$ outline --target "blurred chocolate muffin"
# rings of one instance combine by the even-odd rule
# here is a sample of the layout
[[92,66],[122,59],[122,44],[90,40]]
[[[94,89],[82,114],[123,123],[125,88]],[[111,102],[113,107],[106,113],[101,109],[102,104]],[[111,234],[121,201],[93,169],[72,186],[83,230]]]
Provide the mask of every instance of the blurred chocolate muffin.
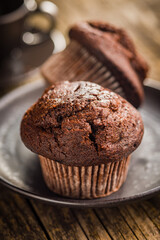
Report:
[[71,40],[70,43],[64,51],[55,55],[52,55],[44,64],[41,69],[42,74],[49,83],[52,84],[57,82],[66,80],[73,81],[89,81],[97,83],[114,91],[124,97],[136,107],[140,106],[144,98],[143,83],[148,71],[148,66],[139,54],[138,54],[132,41],[127,34],[126,31],[115,27],[109,24],[101,22],[93,22],[81,22],[75,25],[70,29],[69,34]]
[[47,185],[52,191],[58,194],[72,198],[91,198],[104,197],[118,190],[125,180],[131,153],[137,148],[141,141],[143,134],[143,123],[139,112],[129,103],[117,94],[94,83],[79,81],[75,82],[62,82],[56,85],[53,85],[47,89],[39,100],[32,106],[28,109],[23,118],[21,125],[21,138],[25,145],[32,151],[39,155],[44,178]]

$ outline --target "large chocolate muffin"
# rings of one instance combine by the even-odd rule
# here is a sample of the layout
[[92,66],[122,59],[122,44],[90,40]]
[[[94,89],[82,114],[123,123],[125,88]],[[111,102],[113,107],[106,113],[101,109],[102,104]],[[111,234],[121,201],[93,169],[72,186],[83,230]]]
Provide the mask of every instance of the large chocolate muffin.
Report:
[[42,67],[42,75],[52,84],[57,81],[62,81],[66,80],[73,81],[89,81],[97,83],[114,91],[124,97],[136,107],[140,105],[143,100],[144,95],[143,90],[143,82],[148,71],[148,67],[146,63],[139,54],[138,54],[132,41],[127,34],[125,30],[117,28],[109,24],[101,22],[82,22],[77,24],[70,29],[69,34],[71,41],[67,48],[62,52],[50,57]]
[[21,137],[25,145],[32,151],[40,155],[41,164],[45,181],[50,189],[57,193],[71,197],[84,198],[89,198],[105,196],[117,190],[121,186],[125,179],[129,160],[129,155],[137,148],[141,141],[143,134],[143,124],[139,113],[133,106],[117,94],[94,83],[80,81],[78,82],[63,82],[57,85],[49,87],[42,96],[24,115],[21,125]]

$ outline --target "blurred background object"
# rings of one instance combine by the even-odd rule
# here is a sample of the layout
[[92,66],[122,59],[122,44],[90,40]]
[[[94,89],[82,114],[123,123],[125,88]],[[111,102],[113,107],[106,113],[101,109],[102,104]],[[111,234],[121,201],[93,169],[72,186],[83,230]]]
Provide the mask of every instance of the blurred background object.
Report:
[[66,0],[54,0],[54,3],[58,6],[59,10],[57,21],[57,27],[65,36],[67,40],[68,38],[67,33],[70,26],[75,23],[81,20],[101,20],[106,21],[113,24],[118,27],[122,27],[126,29],[126,30],[133,39],[136,45],[137,49],[143,56],[147,61],[151,69],[149,73],[149,77],[160,81],[160,16],[160,0],[148,0],[142,1],[136,0],[132,1],[128,0],[86,0]]
[[[0,79],[0,88],[23,82],[24,79],[33,75],[33,70],[39,66],[51,55],[53,51],[61,51],[65,46],[65,42],[62,34],[64,34],[66,40],[68,43],[68,30],[71,25],[82,20],[102,20],[114,24],[118,27],[123,27],[128,32],[135,42],[137,49],[146,60],[150,66],[149,78],[150,78],[160,81],[160,30],[160,4],[159,0],[151,0],[141,1],[137,0],[133,1],[125,0],[90,0],[86,1],[82,0],[66,0],[56,0],[48,2],[40,0],[25,0],[25,7],[29,13],[25,19],[24,31],[21,35],[21,41],[18,48],[13,49],[10,53],[9,57],[1,62]],[[22,3],[22,0],[15,0],[13,6],[15,9],[17,1]],[[0,30],[1,28],[1,20],[4,16],[2,10],[0,18]],[[59,9],[59,13],[57,15],[57,9]],[[1,33],[2,38],[5,36]],[[7,2],[8,0],[0,2]]]
[[63,36],[60,32],[56,30],[56,21],[58,10],[57,6],[53,3],[49,1],[45,1],[38,3],[34,0],[17,0],[10,4],[9,0],[0,2],[0,7],[1,10],[0,15],[0,30],[1,36],[0,49],[1,54],[0,57],[0,86],[1,90],[7,88],[7,89],[17,85],[18,84],[23,82],[29,74],[30,75],[53,53],[57,52],[64,49],[65,45],[65,40]]

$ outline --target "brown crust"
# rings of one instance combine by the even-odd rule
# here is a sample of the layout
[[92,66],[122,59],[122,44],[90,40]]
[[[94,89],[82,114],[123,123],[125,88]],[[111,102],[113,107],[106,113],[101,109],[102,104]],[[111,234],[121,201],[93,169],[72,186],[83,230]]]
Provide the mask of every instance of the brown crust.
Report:
[[74,166],[85,166],[96,165],[120,160],[124,157],[126,157],[137,148],[141,141],[143,134],[143,124],[140,115],[136,109],[119,95],[96,84],[88,82],[79,81],[77,82],[63,82],[47,89],[42,96],[26,113],[23,118],[21,125],[21,137],[25,145],[32,151],[47,158],[52,159],[64,164]]
[[140,80],[143,82],[147,75],[147,73],[149,69],[148,65],[144,59],[137,53],[135,46],[133,42],[124,29],[114,27],[113,25],[101,22],[93,21],[92,22],[88,22],[92,27],[97,28],[102,31],[110,33],[114,36],[115,40],[132,53],[132,57],[129,59],[133,68],[135,69]]
[[143,90],[142,83],[148,71],[148,66],[145,62],[137,53],[135,49],[134,45],[124,30],[116,28],[111,25],[105,23],[99,22],[83,22],[77,24],[70,29],[69,36],[73,39],[77,41],[81,44],[92,54],[108,68],[120,83],[124,90],[127,98],[134,106],[138,107],[143,100],[144,96]]

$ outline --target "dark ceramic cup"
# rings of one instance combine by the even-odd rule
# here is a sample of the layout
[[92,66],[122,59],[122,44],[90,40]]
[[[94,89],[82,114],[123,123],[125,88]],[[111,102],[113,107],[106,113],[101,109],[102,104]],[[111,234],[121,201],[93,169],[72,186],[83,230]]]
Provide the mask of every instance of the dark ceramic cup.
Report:
[[[39,13],[40,13],[46,16],[49,21],[50,22],[49,27],[46,33],[47,34],[49,34],[52,29],[54,28],[57,11],[58,11],[56,5],[55,5],[51,2],[47,1],[41,2],[41,4],[37,7],[35,0],[13,0],[15,1],[7,0],[4,0],[0,1],[0,60],[1,60],[8,56],[12,49],[18,46],[22,40],[26,40],[26,44],[27,43],[27,35],[28,37],[28,39],[33,38],[29,43],[32,45],[37,44],[41,41],[43,41],[42,37],[40,37],[41,33],[36,33],[36,42],[34,39],[34,34],[30,35],[31,33],[25,29],[24,24],[27,18],[32,15]],[[26,33],[27,32],[28,36]],[[22,37],[25,36],[24,38]]]

